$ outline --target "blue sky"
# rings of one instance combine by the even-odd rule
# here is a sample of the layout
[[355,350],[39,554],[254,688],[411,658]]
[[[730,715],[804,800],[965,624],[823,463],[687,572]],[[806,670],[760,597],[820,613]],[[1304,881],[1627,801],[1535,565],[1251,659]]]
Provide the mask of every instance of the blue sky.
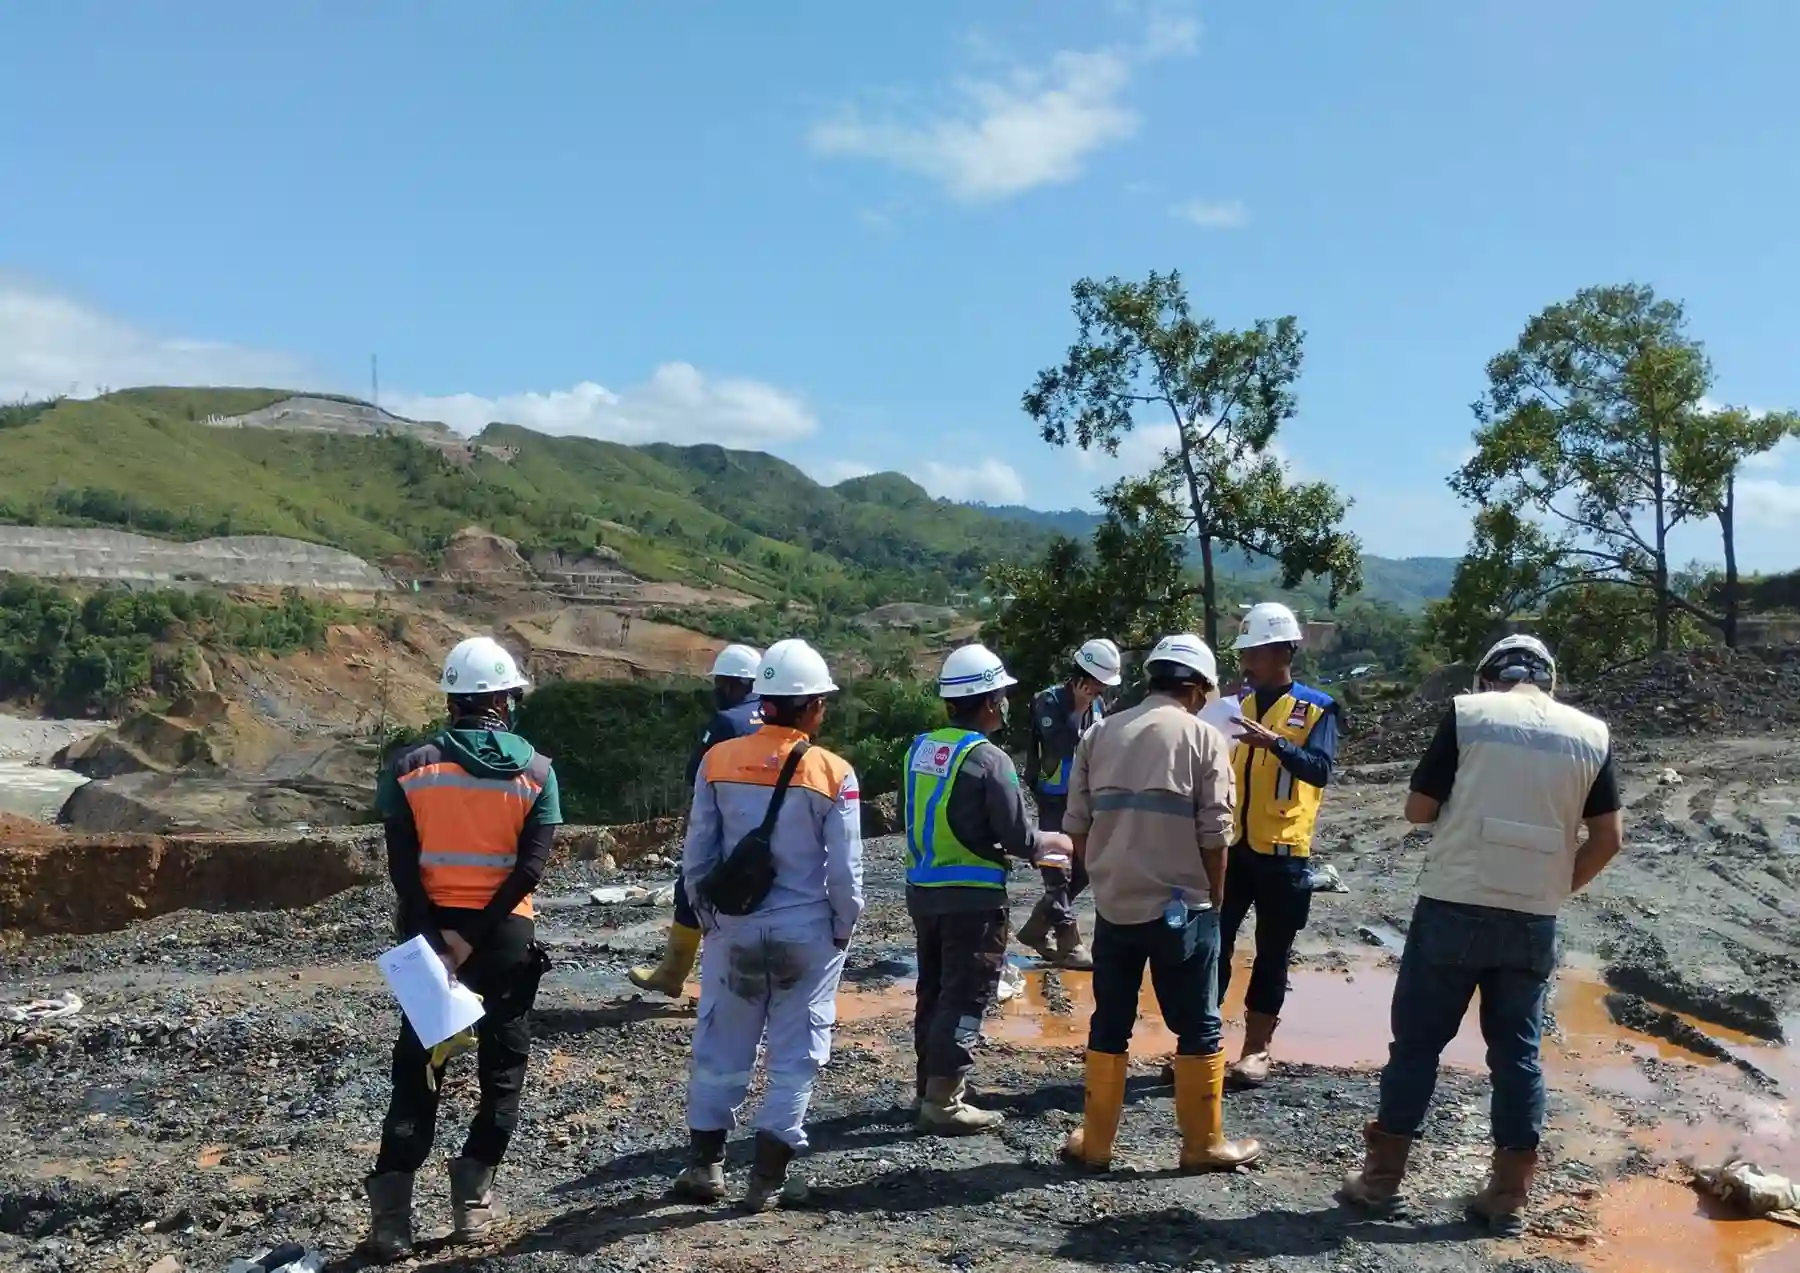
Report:
[[[715,441],[774,450],[822,477],[898,467],[945,496],[1072,506],[1147,451],[1101,465],[1044,446],[1017,407],[1021,392],[1069,343],[1068,287],[1078,276],[1181,267],[1199,306],[1228,323],[1293,312],[1309,333],[1300,415],[1280,443],[1299,473],[1340,483],[1369,549],[1392,555],[1460,552],[1467,520],[1441,482],[1464,451],[1484,366],[1539,308],[1591,284],[1640,280],[1684,300],[1716,363],[1721,400],[1767,407],[1800,406],[1799,129],[1790,81],[1800,6],[1769,0],[1710,6],[1661,0],[1390,0],[1210,4],[916,0],[908,5],[544,3],[502,6],[470,0],[330,4],[60,0],[0,7],[0,167],[12,178],[0,211],[0,394],[161,381],[288,384],[362,392],[378,350],[384,403],[469,426],[490,418],[632,440]],[[1746,477],[1745,562],[1790,567],[1800,516],[1800,457],[1781,454]]]

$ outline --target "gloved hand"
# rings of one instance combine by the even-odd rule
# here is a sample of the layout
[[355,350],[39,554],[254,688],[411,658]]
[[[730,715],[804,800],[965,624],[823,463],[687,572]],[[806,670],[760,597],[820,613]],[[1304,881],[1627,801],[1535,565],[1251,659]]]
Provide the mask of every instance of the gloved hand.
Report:
[[426,1079],[428,1090],[435,1092],[438,1088],[442,1076],[450,1060],[475,1048],[478,1042],[476,1027],[472,1026],[435,1045],[429,1052]]

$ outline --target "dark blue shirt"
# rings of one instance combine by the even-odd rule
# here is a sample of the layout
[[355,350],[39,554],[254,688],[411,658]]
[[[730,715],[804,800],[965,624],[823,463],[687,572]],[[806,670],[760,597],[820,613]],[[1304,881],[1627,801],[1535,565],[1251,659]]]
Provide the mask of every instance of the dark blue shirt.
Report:
[[705,753],[718,743],[754,732],[761,724],[761,700],[753,696],[737,706],[718,712],[713,716],[691,756],[687,768],[687,781],[690,787],[694,784]]
[[1324,710],[1301,746],[1282,738],[1275,743],[1274,752],[1283,767],[1298,780],[1320,788],[1328,785],[1335,758],[1338,735],[1338,706],[1330,696],[1310,686],[1295,683],[1275,689],[1257,689],[1254,694],[1254,718],[1259,721],[1281,696],[1291,692],[1297,700],[1318,706]]

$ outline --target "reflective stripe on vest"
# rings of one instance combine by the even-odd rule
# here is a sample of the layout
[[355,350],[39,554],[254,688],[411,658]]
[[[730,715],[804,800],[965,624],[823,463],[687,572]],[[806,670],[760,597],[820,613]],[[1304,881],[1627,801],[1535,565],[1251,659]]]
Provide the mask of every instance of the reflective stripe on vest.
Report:
[[[1038,775],[1038,792],[1043,795],[1066,796],[1072,771],[1072,755],[1063,759],[1054,771],[1054,777],[1047,773]],[[1100,700],[1095,699],[1089,708],[1090,718],[1088,728],[1097,723],[1103,718],[1103,709]]]
[[947,797],[969,752],[984,739],[982,734],[946,728],[918,737],[908,752],[905,773],[905,815],[908,859],[907,884],[924,888],[954,886],[1005,889],[1006,868],[978,855],[959,841],[948,823]]
[[[1232,759],[1239,797],[1234,814],[1234,843],[1245,842],[1255,852],[1277,856],[1308,857],[1324,790],[1294,778],[1272,749],[1256,749],[1237,742],[1233,748]],[[1296,746],[1303,746],[1325,709],[1290,692],[1281,696],[1259,722]],[[1241,700],[1254,718],[1254,691],[1246,691]]]
[[[412,814],[420,842],[420,875],[427,895],[436,906],[455,909],[483,909],[516,865],[518,840],[543,784],[528,771],[507,779],[476,777],[453,762],[442,761],[398,775],[398,782]],[[529,895],[512,912],[527,917],[535,914]]]

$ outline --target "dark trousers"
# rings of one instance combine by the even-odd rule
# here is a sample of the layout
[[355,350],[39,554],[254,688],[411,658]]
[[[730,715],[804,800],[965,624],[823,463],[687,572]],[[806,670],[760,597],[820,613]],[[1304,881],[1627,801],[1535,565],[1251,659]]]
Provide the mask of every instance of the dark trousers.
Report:
[[1160,919],[1145,924],[1115,925],[1100,917],[1096,919],[1093,958],[1094,1010],[1090,1022],[1089,1051],[1125,1055],[1129,1050],[1146,963],[1164,1022],[1177,1039],[1180,1055],[1208,1056],[1222,1049],[1222,1029],[1217,982],[1220,951],[1219,913],[1211,908],[1190,911],[1185,926],[1174,929]]
[[1378,1120],[1383,1130],[1396,1135],[1416,1136],[1424,1120],[1434,1089],[1441,1053],[1456,1035],[1472,997],[1480,990],[1479,1016],[1492,1082],[1491,1123],[1495,1144],[1502,1149],[1529,1150],[1537,1148],[1545,1117],[1545,1083],[1538,1058],[1548,984],[1556,962],[1555,917],[1421,898],[1415,907],[1392,1000],[1390,1060],[1382,1071]]
[[[1072,902],[1087,888],[1089,878],[1081,859],[1074,859],[1070,872],[1047,868],[1041,870],[1044,892],[1046,915],[1053,929],[1060,930],[1076,923]],[[1045,831],[1060,831],[1066,810],[1066,796],[1039,794],[1037,798],[1038,828]]]
[[1229,850],[1223,909],[1220,919],[1221,947],[1219,970],[1219,995],[1222,1002],[1230,982],[1235,941],[1241,924],[1252,907],[1256,910],[1255,956],[1245,1001],[1247,1011],[1279,1017],[1287,990],[1289,965],[1295,940],[1309,919],[1312,894],[1307,858],[1256,853],[1244,842]]
[[674,922],[678,925],[693,929],[700,929],[700,924],[686,889],[684,876],[678,870],[675,885]]
[[[490,1167],[498,1166],[516,1128],[530,1047],[529,1013],[535,1000],[542,969],[533,920],[515,915],[504,919],[458,973],[458,980],[483,997],[484,1015],[478,1023],[477,1071],[480,1091],[478,1107],[461,1155]],[[429,1053],[405,1019],[392,1054],[390,1106],[384,1122],[375,1173],[416,1172],[424,1165],[434,1145],[439,1096],[427,1079]],[[437,913],[442,926],[455,930],[459,919],[472,924],[476,912],[444,910]]]
[[1002,895],[997,895],[1001,908],[963,913],[914,915],[919,969],[914,1028],[918,1079],[964,1077],[973,1066],[983,1018],[994,999],[1005,962],[1010,922]]

